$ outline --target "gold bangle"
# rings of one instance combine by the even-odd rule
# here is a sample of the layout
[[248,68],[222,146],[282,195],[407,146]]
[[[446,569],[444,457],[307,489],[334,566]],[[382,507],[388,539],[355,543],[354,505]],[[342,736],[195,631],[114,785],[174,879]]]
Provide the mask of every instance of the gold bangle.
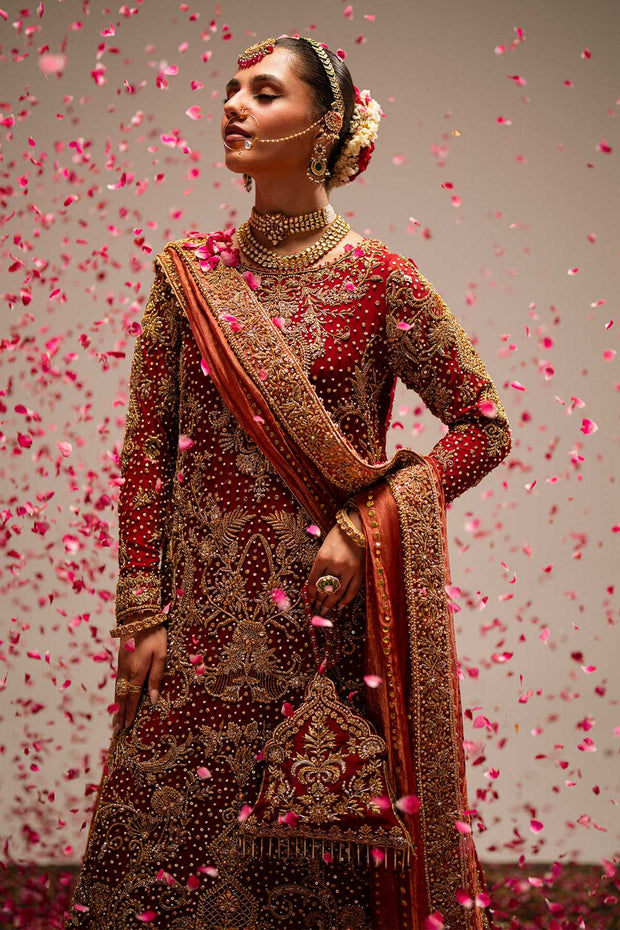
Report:
[[342,508],[336,512],[336,520],[341,529],[361,548],[366,548],[366,541],[364,533],[359,530],[350,519],[345,508]]
[[135,634],[165,623],[168,615],[162,612],[158,612],[128,623],[118,625],[110,631],[110,636],[115,637],[134,636]]

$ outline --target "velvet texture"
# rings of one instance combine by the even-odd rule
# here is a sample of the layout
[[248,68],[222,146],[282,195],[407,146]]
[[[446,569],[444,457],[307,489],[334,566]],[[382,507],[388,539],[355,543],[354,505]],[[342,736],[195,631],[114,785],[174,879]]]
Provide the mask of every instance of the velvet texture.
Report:
[[[449,930],[480,930],[491,925],[484,907],[484,887],[471,834],[467,803],[461,715],[453,624],[445,588],[449,581],[445,528],[445,507],[439,471],[431,459],[404,448],[386,462],[372,464],[362,460],[324,410],[323,405],[245,280],[235,269],[219,263],[205,275],[192,253],[172,243],[158,259],[190,322],[198,347],[223,400],[324,532],[332,527],[336,508],[353,495],[360,511],[367,543],[366,570],[366,672],[380,676],[383,684],[369,696],[373,721],[387,742],[390,778],[395,797],[408,797],[411,811],[403,816],[416,844],[413,866],[404,876],[388,869],[371,868],[369,874],[373,892],[373,920],[377,930],[421,928],[429,914],[440,912]],[[277,361],[277,369],[263,368],[265,353]]]

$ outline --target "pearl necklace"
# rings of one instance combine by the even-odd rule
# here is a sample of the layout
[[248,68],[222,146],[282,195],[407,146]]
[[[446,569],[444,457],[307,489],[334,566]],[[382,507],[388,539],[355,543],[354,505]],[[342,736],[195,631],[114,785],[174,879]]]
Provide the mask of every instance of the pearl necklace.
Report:
[[333,222],[337,215],[333,207],[329,203],[324,209],[300,215],[288,216],[280,212],[259,214],[253,206],[249,221],[252,228],[262,233],[274,246],[293,234],[307,232],[322,228]]
[[351,227],[341,216],[337,215],[335,220],[321,237],[309,246],[295,253],[289,254],[281,254],[262,246],[253,235],[248,220],[237,228],[237,238],[242,251],[256,264],[270,270],[302,270],[317,262],[340,242],[347,234]]

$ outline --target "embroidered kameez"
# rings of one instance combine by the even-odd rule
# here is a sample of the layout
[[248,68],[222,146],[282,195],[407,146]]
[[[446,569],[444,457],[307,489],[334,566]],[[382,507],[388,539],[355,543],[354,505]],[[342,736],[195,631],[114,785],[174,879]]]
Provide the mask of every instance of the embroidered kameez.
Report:
[[[136,915],[151,910],[156,915],[148,925],[161,930],[271,930],[277,928],[380,928],[365,865],[244,858],[239,842],[239,809],[257,795],[260,779],[259,752],[281,719],[284,702],[296,707],[315,668],[300,593],[322,541],[306,531],[314,519],[223,401],[199,350],[186,313],[158,263],[132,365],[119,506],[119,574],[116,608],[119,623],[135,612],[157,612],[168,604],[168,656],[159,700],[154,707],[143,694],[134,725],[111,741],[73,902],[89,909],[69,913],[66,929],[115,930],[136,925]],[[427,457],[447,503],[482,479],[509,452],[510,434],[504,411],[484,366],[460,325],[413,261],[393,253],[379,240],[368,240],[321,268],[301,272],[263,273],[256,295],[341,433],[368,464],[386,461],[386,440],[396,378],[415,391],[449,429]],[[337,619],[341,651],[338,686],[343,698],[355,691],[364,710],[365,587]],[[444,924],[453,930],[483,926],[462,906]],[[442,871],[442,848],[429,843],[428,868]],[[292,604],[286,610],[271,597],[277,587],[286,591]],[[407,901],[408,926],[419,927],[416,902]]]

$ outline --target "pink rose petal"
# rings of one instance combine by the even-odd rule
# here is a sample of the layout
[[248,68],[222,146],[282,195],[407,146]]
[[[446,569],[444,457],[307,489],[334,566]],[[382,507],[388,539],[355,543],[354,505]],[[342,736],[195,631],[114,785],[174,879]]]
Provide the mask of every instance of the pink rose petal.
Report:
[[327,618],[319,615],[314,615],[311,619],[311,624],[316,627],[327,628],[333,627],[333,622]]
[[580,431],[586,435],[590,435],[598,430],[598,425],[593,421],[587,418],[583,418],[581,426]]
[[238,821],[241,823],[245,822],[251,814],[253,809],[251,805],[245,803],[241,808],[238,817]]
[[404,796],[396,800],[396,806],[401,812],[408,814],[415,814],[420,808],[420,800],[416,795],[413,794]]

